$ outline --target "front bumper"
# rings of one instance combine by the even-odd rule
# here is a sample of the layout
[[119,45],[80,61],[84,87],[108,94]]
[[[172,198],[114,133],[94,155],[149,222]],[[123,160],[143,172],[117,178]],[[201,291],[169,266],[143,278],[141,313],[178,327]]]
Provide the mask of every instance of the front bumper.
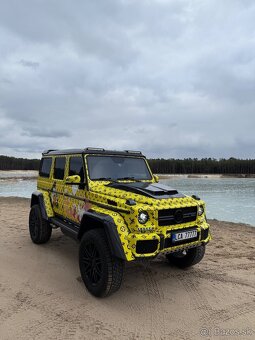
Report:
[[[129,234],[129,244],[132,252],[135,258],[154,257],[161,253],[166,253],[175,252],[194,247],[207,243],[211,240],[211,236],[209,227],[206,223],[206,227],[192,226],[194,227],[186,228],[176,229],[165,235],[156,233],[146,233],[142,234],[134,233]],[[197,237],[190,239],[185,240],[174,243],[172,240],[172,234],[179,231],[186,231],[190,229],[197,229]]]

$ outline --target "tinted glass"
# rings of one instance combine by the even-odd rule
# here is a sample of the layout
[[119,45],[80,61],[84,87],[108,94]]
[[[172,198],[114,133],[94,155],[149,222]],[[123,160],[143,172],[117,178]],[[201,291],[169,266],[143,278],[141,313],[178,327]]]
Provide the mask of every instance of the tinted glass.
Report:
[[40,165],[39,175],[43,177],[49,177],[51,168],[52,160],[52,158],[42,158]]
[[87,156],[88,167],[90,178],[96,180],[107,178],[114,179],[124,179],[133,178],[139,180],[149,180],[152,178],[146,163],[143,158],[137,158],[114,156]]
[[56,179],[60,179],[61,181],[64,177],[64,173],[65,165],[66,160],[65,157],[59,157],[55,159],[54,174],[54,178]]
[[84,177],[83,162],[81,157],[72,157],[70,158],[69,171],[69,176],[78,175],[80,176],[82,184],[84,181]]

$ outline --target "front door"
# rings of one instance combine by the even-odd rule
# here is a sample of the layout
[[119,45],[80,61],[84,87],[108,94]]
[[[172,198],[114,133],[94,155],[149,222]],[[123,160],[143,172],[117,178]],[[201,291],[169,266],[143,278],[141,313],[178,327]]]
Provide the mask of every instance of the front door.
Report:
[[53,185],[51,193],[51,198],[53,209],[55,213],[56,214],[62,216],[63,212],[63,203],[64,183],[65,174],[66,162],[66,157],[64,156],[57,156],[59,157],[55,157],[54,163],[53,178]]
[[69,160],[67,168],[67,176],[79,175],[81,180],[80,184],[74,184],[76,183],[70,184],[66,183],[64,191],[63,213],[64,217],[70,220],[79,224],[86,209],[85,194],[85,180],[84,173],[83,160],[81,155],[69,156]]

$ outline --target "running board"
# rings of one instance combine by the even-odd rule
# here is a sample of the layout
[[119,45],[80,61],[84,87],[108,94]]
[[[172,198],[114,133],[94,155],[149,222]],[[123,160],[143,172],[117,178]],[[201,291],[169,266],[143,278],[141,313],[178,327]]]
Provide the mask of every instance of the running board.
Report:
[[49,222],[58,227],[60,227],[61,231],[66,235],[71,237],[76,240],[78,240],[78,231],[79,231],[78,227],[71,223],[66,221],[64,221],[58,218],[54,217],[49,219]]

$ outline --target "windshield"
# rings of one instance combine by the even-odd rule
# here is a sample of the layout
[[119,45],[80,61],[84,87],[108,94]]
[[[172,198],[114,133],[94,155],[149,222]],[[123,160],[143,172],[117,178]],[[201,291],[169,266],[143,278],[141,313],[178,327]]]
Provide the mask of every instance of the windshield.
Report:
[[152,178],[150,172],[146,163],[143,158],[136,158],[116,156],[87,156],[87,160],[88,166],[89,176],[91,180],[139,180],[151,180]]

